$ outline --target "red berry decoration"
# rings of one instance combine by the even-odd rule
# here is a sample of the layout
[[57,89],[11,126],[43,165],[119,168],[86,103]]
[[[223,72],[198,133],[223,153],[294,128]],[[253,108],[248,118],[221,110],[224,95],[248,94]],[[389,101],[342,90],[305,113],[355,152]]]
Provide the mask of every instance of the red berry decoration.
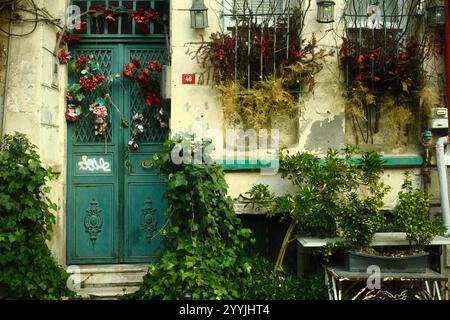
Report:
[[76,64],[77,68],[81,68],[85,66],[85,65],[88,61],[88,59],[86,57],[80,56],[78,58],[77,56]]
[[161,66],[157,61],[153,60],[152,60],[148,62],[148,64],[151,70],[154,71],[159,71],[161,67]]
[[96,87],[97,89],[98,82],[97,78],[94,76],[95,77],[90,77],[84,76],[80,78],[79,83],[84,91],[89,92],[95,91]]
[[106,79],[103,75],[97,74],[94,76],[98,82],[99,83],[103,83],[107,80]]
[[133,76],[131,71],[129,70],[124,70],[123,73],[123,75],[127,78],[131,80],[133,80]]

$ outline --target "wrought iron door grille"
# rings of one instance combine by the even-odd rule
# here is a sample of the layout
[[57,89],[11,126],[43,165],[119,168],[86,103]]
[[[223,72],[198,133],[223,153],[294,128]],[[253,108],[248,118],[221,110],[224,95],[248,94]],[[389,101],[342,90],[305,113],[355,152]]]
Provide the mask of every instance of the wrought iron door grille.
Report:
[[[86,30],[74,32],[79,36],[83,37],[87,36],[92,37],[114,37],[126,35],[128,37],[138,37],[149,36],[158,38],[164,37],[166,32],[164,25],[169,25],[169,0],[125,1],[121,0],[119,1],[105,0],[101,1],[87,0],[76,0],[71,3],[80,7],[82,14],[91,9],[100,9],[100,12],[106,8],[118,9],[118,13],[112,20],[106,21],[103,14],[83,14],[81,20],[86,22]],[[154,9],[158,12],[159,17],[158,21],[153,21],[149,22],[149,30],[142,29],[132,18],[130,13],[136,11],[139,7],[145,10]],[[163,20],[164,24],[159,22]]]
[[[168,131],[166,128],[162,128],[155,116],[157,108],[147,106],[139,85],[136,81],[132,82],[128,81],[127,93],[129,91],[131,104],[130,109],[131,114],[129,119],[132,119],[133,114],[138,113],[143,114],[145,118],[148,122],[145,127],[145,131],[143,135],[139,137],[139,142],[146,143],[157,143],[165,141],[168,137]],[[148,49],[130,50],[130,58],[137,56],[140,61],[144,61],[157,60],[161,65],[168,64],[168,54],[166,48],[159,48],[155,49]],[[169,104],[168,100],[162,100],[161,104]],[[134,127],[135,123],[131,125]]]
[[[77,143],[97,143],[112,142],[112,128],[111,115],[108,116],[108,123],[105,136],[99,136],[95,135],[94,124],[95,119],[91,112],[89,112],[90,103],[92,103],[98,97],[93,93],[86,94],[86,99],[84,99],[83,111],[85,111],[75,124],[74,133],[74,141]],[[112,50],[103,50],[99,49],[97,50],[74,50],[73,52],[74,56],[82,56],[86,57],[93,55],[96,61],[99,63],[101,72],[105,77],[112,76]],[[111,93],[111,84],[110,82],[106,90]]]

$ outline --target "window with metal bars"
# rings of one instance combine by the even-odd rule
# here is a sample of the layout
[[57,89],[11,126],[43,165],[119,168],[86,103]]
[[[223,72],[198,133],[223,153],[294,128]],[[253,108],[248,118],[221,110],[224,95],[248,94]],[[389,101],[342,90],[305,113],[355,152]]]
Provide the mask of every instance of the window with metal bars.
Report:
[[348,27],[363,28],[380,29],[384,27],[393,28],[397,28],[402,15],[402,8],[406,1],[398,0],[381,0],[377,1],[371,0],[351,0],[347,2],[345,13],[348,19]]
[[[78,36],[115,37],[123,35],[135,37],[149,36],[158,37],[163,37],[166,33],[164,25],[169,25],[169,0],[124,1],[124,0],[117,1],[107,0],[100,1],[90,0],[76,0],[71,2],[80,8],[82,15],[82,20],[85,27],[75,32]],[[153,9],[158,16],[155,20],[149,19],[147,28],[133,20],[132,13],[137,12],[142,9],[145,12]]]
[[[352,127],[354,135],[352,142],[358,144],[360,140],[365,144],[371,144],[412,143],[421,127],[415,125],[420,122],[420,107],[419,100],[414,93],[422,87],[424,76],[423,63],[433,50],[427,47],[427,43],[432,40],[428,36],[428,32],[418,11],[421,0],[346,0],[344,13],[345,33],[345,38],[339,52],[347,86],[347,98],[349,102],[347,106],[348,125]],[[389,131],[395,130],[396,135]]]
[[234,56],[231,63],[235,81],[240,83],[243,87],[251,88],[255,82],[270,78],[280,77],[282,65],[288,64],[293,54],[298,52],[302,45],[301,33],[304,23],[305,13],[302,9],[304,3],[309,0],[223,0],[223,10],[222,29],[224,33],[229,35],[234,43]]
[[[417,44],[421,43],[423,36],[416,34],[421,28],[420,20],[417,15],[417,8],[420,0],[346,0],[346,5],[344,14],[346,38],[346,44],[354,50],[358,51],[362,54],[373,51],[376,57],[378,57],[376,51],[382,52],[382,55],[388,55],[394,57],[397,52],[405,49],[407,42],[411,40]],[[372,68],[371,73],[375,74],[378,69],[380,69],[388,63],[381,59],[372,59],[370,65]],[[348,83],[353,81],[351,75],[347,75],[346,79]],[[346,69],[351,69],[356,66],[348,65]]]

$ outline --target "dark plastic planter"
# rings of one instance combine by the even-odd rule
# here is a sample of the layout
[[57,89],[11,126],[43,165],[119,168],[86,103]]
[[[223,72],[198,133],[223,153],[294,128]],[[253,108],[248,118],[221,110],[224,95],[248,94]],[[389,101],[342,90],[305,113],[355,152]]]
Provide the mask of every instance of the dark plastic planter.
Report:
[[420,254],[401,257],[394,257],[378,256],[364,253],[352,252],[346,252],[345,260],[346,266],[348,271],[357,272],[367,272],[367,267],[374,265],[379,267],[382,272],[394,272],[417,273],[421,273],[426,272],[429,264],[429,253]]

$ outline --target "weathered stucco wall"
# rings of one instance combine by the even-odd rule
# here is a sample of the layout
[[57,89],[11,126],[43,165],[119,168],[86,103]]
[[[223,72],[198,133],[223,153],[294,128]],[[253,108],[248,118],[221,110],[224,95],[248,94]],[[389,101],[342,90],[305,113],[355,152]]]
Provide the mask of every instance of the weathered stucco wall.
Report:
[[[57,28],[48,24],[39,23],[35,31],[27,37],[12,37],[11,42],[11,52],[8,62],[9,77],[6,86],[6,104],[4,128],[6,133],[21,132],[27,134],[32,142],[38,146],[40,155],[44,165],[52,167],[58,178],[51,183],[51,198],[58,206],[58,211],[56,217],[56,224],[50,246],[55,256],[60,263],[65,263],[65,209],[66,127],[64,117],[65,104],[64,93],[66,85],[66,68],[59,65],[58,59],[52,55],[55,47]],[[66,8],[66,1],[41,0],[35,2],[37,6],[45,8],[54,18],[61,18],[64,22],[64,16]],[[33,26],[32,22],[25,24],[14,24],[12,32],[18,34],[27,33]]]
[[[33,143],[39,146],[39,151],[45,165],[53,167],[59,174],[58,179],[52,183],[52,199],[58,204],[57,223],[51,245],[52,250],[60,263],[65,263],[66,151],[66,126],[64,116],[65,105],[64,94],[67,78],[67,68],[58,64],[56,58],[52,54],[56,40],[56,28],[40,23],[35,32],[26,37],[12,39],[8,68],[10,76],[6,92],[6,101],[5,132],[10,133],[17,131],[23,132],[29,135]],[[309,38],[314,32],[319,40],[319,46],[326,49],[335,48],[336,56],[328,58],[324,69],[316,78],[315,93],[304,96],[305,106],[298,119],[298,123],[291,128],[282,127],[283,131],[291,134],[295,139],[288,146],[292,152],[306,150],[323,154],[329,147],[340,148],[346,144],[346,129],[345,110],[339,82],[339,73],[337,51],[340,44],[339,35],[343,35],[343,25],[340,19],[344,5],[344,0],[338,0],[335,11],[336,23],[323,25],[315,22],[316,12],[316,4],[313,0],[307,19],[305,38]],[[181,85],[182,74],[199,73],[201,70],[192,57],[186,54],[187,50],[195,50],[202,38],[207,39],[211,33],[220,30],[220,1],[206,0],[209,11],[210,27],[202,31],[191,29],[189,10],[192,0],[172,0],[171,5],[172,107],[171,129],[173,134],[184,131],[194,131],[199,132],[210,129],[216,129],[220,131],[224,129],[222,110],[216,99],[216,93],[212,84]],[[289,182],[281,179],[278,175],[261,175],[257,172],[227,172],[226,178],[230,187],[229,194],[234,198],[250,189],[253,184],[262,183],[270,185],[272,191],[280,195],[292,189]],[[390,208],[394,206],[397,200],[397,194],[403,181],[403,169],[388,169],[383,179],[392,187],[391,193],[385,198],[386,207]],[[56,18],[63,18],[67,1],[41,0],[36,2],[39,6],[43,6]],[[433,171],[431,193],[436,200],[439,195],[436,175]],[[395,150],[391,147],[379,149],[387,155],[393,153],[404,154],[405,150]],[[17,26],[13,30],[16,34],[29,30],[30,26]],[[222,148],[224,142],[216,137],[214,142],[218,150]],[[6,44],[7,38],[0,35],[0,42]],[[0,71],[0,81],[4,81],[4,77]],[[414,149],[410,154],[416,154],[419,149]],[[0,89],[0,103],[3,97]],[[420,184],[420,176],[415,178]],[[58,68],[55,74],[55,62]],[[333,27],[335,32],[328,31]]]
[[[346,131],[345,107],[342,95],[342,77],[339,70],[339,64],[338,52],[341,41],[339,37],[344,34],[342,16],[345,5],[344,0],[336,1],[335,16],[336,23],[330,24],[321,24],[316,22],[317,7],[314,0],[306,19],[305,38],[309,39],[313,32],[319,41],[319,48],[335,49],[335,55],[326,59],[325,68],[316,77],[316,84],[314,92],[303,97],[305,105],[298,119],[298,126],[289,128],[287,132],[296,137],[296,141],[287,147],[293,152],[298,151],[310,151],[320,154],[325,153],[328,148],[339,148],[344,147],[351,132]],[[202,71],[196,63],[186,53],[188,49],[194,50],[202,38],[208,39],[209,35],[220,30],[221,5],[219,1],[206,0],[205,2],[209,9],[210,28],[196,31],[190,28],[189,14],[188,10],[191,5],[192,1],[188,0],[179,0],[172,3],[172,95],[172,134],[193,129],[215,129],[222,130],[224,126],[221,107],[215,99],[216,93],[212,84],[181,85],[181,74],[196,73]],[[278,194],[283,194],[291,189],[290,183],[282,180],[279,176],[262,176],[258,173],[234,172],[227,172],[226,177],[230,187],[229,192],[230,196],[234,198],[250,189],[253,184],[262,183],[270,185],[272,191]],[[397,194],[403,182],[404,169],[386,169],[384,180],[393,188],[385,200],[386,208],[391,208],[397,203]],[[391,145],[376,145],[377,150],[386,155],[416,155],[420,150],[417,145],[397,148]],[[215,142],[216,148],[221,148],[223,142],[216,138]],[[416,168],[415,173],[420,173]],[[419,177],[416,183],[420,183]],[[282,131],[287,129],[282,127]]]

